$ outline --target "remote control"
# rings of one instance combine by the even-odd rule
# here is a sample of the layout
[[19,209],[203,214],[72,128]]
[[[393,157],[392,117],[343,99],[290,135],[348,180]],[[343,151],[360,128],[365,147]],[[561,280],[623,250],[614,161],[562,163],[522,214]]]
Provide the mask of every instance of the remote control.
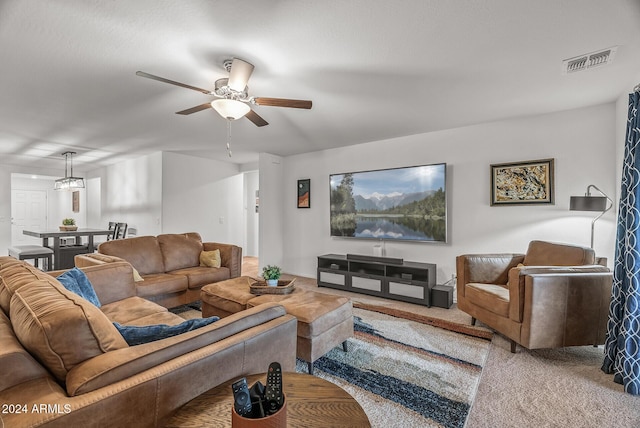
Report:
[[232,384],[232,388],[234,399],[234,407],[237,414],[241,416],[248,416],[252,411],[252,404],[250,399],[250,395],[246,380],[246,378],[241,378]]
[[277,362],[272,362],[269,366],[267,376],[265,391],[266,408],[265,411],[270,415],[275,413],[283,406],[284,398],[282,388],[282,374],[281,365]]

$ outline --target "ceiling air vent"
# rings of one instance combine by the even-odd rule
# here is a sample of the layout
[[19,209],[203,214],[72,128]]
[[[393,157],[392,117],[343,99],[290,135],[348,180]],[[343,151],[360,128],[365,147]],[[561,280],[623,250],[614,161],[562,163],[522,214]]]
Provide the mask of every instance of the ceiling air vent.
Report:
[[563,74],[567,74],[581,71],[604,65],[611,63],[615,56],[617,50],[617,46],[607,49],[564,60],[563,63]]

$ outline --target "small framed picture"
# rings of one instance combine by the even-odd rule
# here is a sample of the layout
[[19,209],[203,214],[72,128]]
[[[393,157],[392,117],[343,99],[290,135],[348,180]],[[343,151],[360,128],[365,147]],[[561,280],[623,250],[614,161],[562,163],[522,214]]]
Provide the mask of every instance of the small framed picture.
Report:
[[297,208],[310,208],[310,179],[302,179],[298,180],[297,197]]
[[526,161],[511,163],[491,164],[491,205],[538,204],[554,204],[554,159],[543,159],[541,160]]
[[79,206],[80,192],[78,191],[74,191],[72,194],[72,211],[76,213],[80,210]]

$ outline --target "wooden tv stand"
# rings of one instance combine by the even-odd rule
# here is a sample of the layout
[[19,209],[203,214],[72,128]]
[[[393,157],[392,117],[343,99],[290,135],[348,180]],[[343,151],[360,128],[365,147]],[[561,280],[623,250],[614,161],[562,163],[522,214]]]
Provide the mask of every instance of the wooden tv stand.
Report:
[[318,286],[327,287],[419,304],[431,307],[430,291],[436,284],[436,265],[430,263],[412,262],[394,258],[369,256],[349,254],[347,255],[327,254],[318,257],[317,280]]

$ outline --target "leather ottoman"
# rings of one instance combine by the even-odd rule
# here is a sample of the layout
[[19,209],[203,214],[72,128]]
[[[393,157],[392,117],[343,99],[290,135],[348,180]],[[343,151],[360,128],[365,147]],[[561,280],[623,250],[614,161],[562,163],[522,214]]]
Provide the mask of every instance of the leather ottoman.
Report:
[[308,291],[297,288],[292,293],[284,295],[276,295],[272,294],[256,295],[250,293],[249,281],[254,281],[247,277],[240,277],[204,286],[201,291],[202,309],[203,318],[214,315],[224,317],[236,312],[268,302],[276,302],[282,305],[288,314],[295,316],[298,320],[297,333],[297,346],[296,355],[308,363],[309,373],[313,375],[313,362],[342,342],[344,351],[347,351],[346,339],[353,336],[353,322],[352,305],[350,299],[343,297]]
[[249,284],[256,280],[245,276],[238,277],[203,286],[200,294],[202,305],[202,317],[218,316],[222,318],[241,311],[247,309],[247,302],[257,296],[250,293],[250,288]]

